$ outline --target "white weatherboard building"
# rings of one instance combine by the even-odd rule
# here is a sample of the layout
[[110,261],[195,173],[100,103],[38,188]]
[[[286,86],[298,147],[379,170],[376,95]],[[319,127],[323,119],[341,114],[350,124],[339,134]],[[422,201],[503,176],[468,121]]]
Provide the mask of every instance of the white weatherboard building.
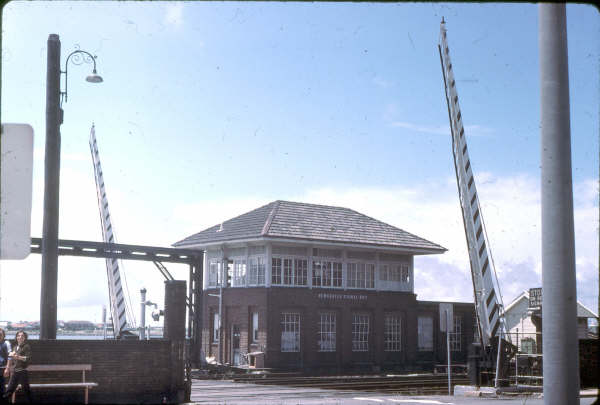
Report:
[[[538,346],[538,337],[541,332],[541,323],[536,322],[536,312],[529,307],[529,292],[525,291],[517,297],[505,308],[505,316],[507,329],[511,335],[513,343],[518,345],[519,350],[526,353],[536,353]],[[585,339],[589,338],[588,319],[598,319],[598,315],[586,307],[581,302],[577,302],[577,333],[579,339]]]

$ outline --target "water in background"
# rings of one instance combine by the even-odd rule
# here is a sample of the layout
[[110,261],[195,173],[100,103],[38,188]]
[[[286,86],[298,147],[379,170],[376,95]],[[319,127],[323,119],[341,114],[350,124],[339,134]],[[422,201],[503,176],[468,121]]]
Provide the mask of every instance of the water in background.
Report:
[[[104,338],[102,334],[98,335],[87,335],[80,334],[76,335],[57,335],[57,340],[103,340]],[[15,333],[8,333],[6,337],[7,340],[14,341],[16,340]],[[28,334],[28,339],[33,340],[39,340],[39,334]],[[156,338],[163,338],[162,334],[158,335],[152,334],[151,338],[155,339]],[[107,335],[107,339],[113,339],[112,335]]]

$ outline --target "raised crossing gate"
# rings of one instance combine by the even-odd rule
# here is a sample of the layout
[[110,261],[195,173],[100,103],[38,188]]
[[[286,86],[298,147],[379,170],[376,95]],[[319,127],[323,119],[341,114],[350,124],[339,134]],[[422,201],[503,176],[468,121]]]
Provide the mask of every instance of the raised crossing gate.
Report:
[[440,27],[440,37],[438,46],[444,81],[452,139],[452,148],[461,208],[468,248],[473,283],[475,303],[481,339],[484,346],[489,346],[491,338],[497,336],[502,332],[504,339],[509,339],[505,329],[501,296],[499,287],[484,224],[470,159],[468,152],[464,127],[457,93],[456,84],[449,52],[445,23],[443,18]]
[[[124,330],[128,327],[126,298],[123,290],[118,260],[117,258],[106,258],[108,280],[110,300],[110,309],[113,322],[113,333],[115,338],[121,335]],[[93,124],[90,133],[89,143],[92,156],[101,224],[102,229],[103,241],[107,243],[115,243],[114,233],[112,227],[104,181],[95,134],[95,128]]]

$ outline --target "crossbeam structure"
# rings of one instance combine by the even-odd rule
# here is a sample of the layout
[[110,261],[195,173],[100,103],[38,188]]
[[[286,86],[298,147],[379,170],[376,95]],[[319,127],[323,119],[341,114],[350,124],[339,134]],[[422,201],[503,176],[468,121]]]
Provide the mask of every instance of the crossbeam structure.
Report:
[[[115,258],[125,260],[134,260],[153,261],[169,263],[175,263],[192,264],[203,258],[203,251],[187,249],[158,247],[89,241],[60,239],[58,249],[58,254],[65,256],[77,256],[101,258]],[[41,238],[31,238],[31,253],[41,253]]]
[[[190,265],[187,300],[189,309],[188,314],[188,327],[187,336],[190,341],[190,362],[195,366],[200,364],[201,347],[202,303],[201,297],[203,280],[203,262],[204,252],[200,250],[148,246],[76,240],[58,239],[58,256],[71,256],[101,258],[114,258],[124,260],[138,260],[159,263],[164,267],[163,263],[177,263]],[[31,238],[31,253],[42,254],[42,238]]]

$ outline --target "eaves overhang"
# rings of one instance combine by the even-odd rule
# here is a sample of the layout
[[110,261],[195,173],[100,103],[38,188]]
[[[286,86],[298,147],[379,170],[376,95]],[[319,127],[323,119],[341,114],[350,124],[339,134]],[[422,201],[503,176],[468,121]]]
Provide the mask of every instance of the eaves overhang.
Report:
[[406,253],[414,255],[441,254],[448,250],[440,246],[439,248],[424,248],[385,244],[348,242],[344,242],[320,239],[280,237],[263,236],[253,237],[233,239],[214,240],[209,242],[192,242],[188,244],[181,243],[175,244],[172,246],[206,250],[212,247],[235,246],[235,245],[246,244],[270,242],[274,242],[296,244],[303,244],[349,248],[366,249],[381,251],[392,251],[400,253]]

